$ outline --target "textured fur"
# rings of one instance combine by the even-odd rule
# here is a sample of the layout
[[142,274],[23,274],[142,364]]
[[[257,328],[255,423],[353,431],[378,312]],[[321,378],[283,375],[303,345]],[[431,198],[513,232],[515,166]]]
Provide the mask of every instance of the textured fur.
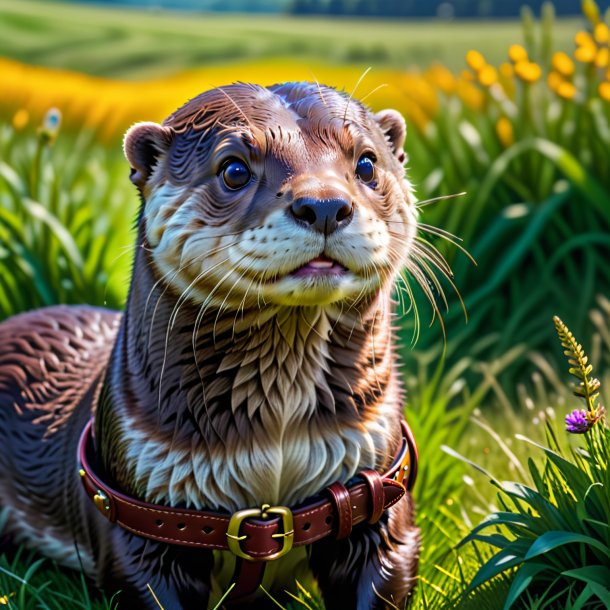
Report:
[[[200,609],[210,602],[213,577],[220,576],[220,564],[210,551],[195,551],[144,540],[106,522],[81,494],[73,462],[77,434],[93,411],[100,458],[108,476],[120,490],[148,501],[231,512],[267,503],[293,506],[316,494],[335,480],[346,482],[363,468],[386,470],[400,442],[400,419],[404,403],[393,345],[391,287],[411,248],[416,233],[415,208],[403,167],[404,122],[393,110],[373,115],[359,103],[331,89],[306,83],[292,83],[268,88],[241,84],[206,92],[174,113],[163,125],[137,124],[126,134],[125,151],[142,198],[132,282],[124,316],[78,308],[53,309],[18,317],[0,326],[0,422],[2,503],[12,511],[11,528],[34,547],[36,530],[52,537],[43,550],[67,564],[78,564],[78,549],[84,568],[98,583],[123,590],[120,600],[139,608],[157,608],[146,585],[150,585],[165,608]],[[311,546],[308,566],[318,580],[330,610],[387,608],[402,604],[414,582],[419,542],[409,493],[375,525],[360,525],[346,541],[325,540]],[[294,201],[347,201],[353,210],[338,230],[319,232],[290,214]],[[237,191],[223,185],[223,164],[233,157],[244,161],[252,172],[251,182]],[[295,274],[295,270],[323,255],[342,270],[333,274]],[[364,153],[374,157],[375,180],[367,185],[355,176],[355,165]],[[31,473],[31,445],[55,456],[40,473]],[[44,482],[56,469],[67,474],[64,493],[56,499],[57,474]],[[295,585],[283,577],[268,585],[276,591]],[[32,389],[29,369],[39,372],[41,390]],[[40,514],[52,500],[51,515]]]

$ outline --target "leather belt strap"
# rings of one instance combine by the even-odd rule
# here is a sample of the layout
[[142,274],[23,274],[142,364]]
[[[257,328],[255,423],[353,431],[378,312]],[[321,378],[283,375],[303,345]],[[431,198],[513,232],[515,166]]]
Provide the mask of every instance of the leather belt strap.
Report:
[[336,532],[336,539],[342,539],[347,537],[351,534],[353,523],[353,513],[350,495],[348,489],[340,482],[336,482],[325,488],[329,494],[334,507],[334,512],[337,517]]
[[[407,489],[413,488],[417,471],[417,450],[411,430],[403,419],[401,423],[403,434],[402,444],[391,468],[383,476],[371,469],[361,472],[355,482],[347,486],[338,482],[326,488],[327,496],[295,508],[264,506],[259,509],[246,509],[230,515],[218,512],[167,507],[148,503],[128,496],[112,488],[94,471],[95,451],[91,421],[86,425],[79,442],[80,475],[86,492],[100,511],[108,520],[137,535],[161,542],[197,548],[230,550],[238,556],[238,565],[246,566],[242,559],[251,562],[260,562],[278,558],[295,546],[307,545],[330,535],[340,538],[348,536],[353,526],[365,521],[372,523],[378,521],[384,511],[401,499]],[[245,580],[253,583],[249,586],[257,588],[263,570],[244,567]],[[248,594],[246,582],[237,584],[240,596]]]

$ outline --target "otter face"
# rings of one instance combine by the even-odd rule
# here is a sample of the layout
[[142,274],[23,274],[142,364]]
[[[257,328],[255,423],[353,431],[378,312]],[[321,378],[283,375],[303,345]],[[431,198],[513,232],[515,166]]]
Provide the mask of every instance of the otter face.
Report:
[[241,83],[203,93],[172,114],[162,125],[141,122],[128,130],[123,148],[132,168],[132,179],[142,194],[146,246],[151,250],[154,269],[168,288],[197,304],[238,308],[267,303],[292,306],[301,305],[355,304],[392,282],[405,262],[416,231],[415,208],[403,167],[404,119],[393,109],[372,114],[362,104],[331,88],[308,83],[292,83],[265,88]]

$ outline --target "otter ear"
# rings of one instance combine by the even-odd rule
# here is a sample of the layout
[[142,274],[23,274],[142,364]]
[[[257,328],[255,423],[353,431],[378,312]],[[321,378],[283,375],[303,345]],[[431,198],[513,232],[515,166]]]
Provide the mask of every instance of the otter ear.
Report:
[[173,130],[169,127],[165,127],[153,122],[140,122],[130,127],[125,136],[123,145],[124,153],[132,169],[130,179],[141,190],[152,172],[159,157],[168,151],[173,138]]
[[375,114],[375,118],[384,134],[393,153],[402,165],[405,162],[406,156],[403,148],[406,136],[406,126],[405,121],[401,114],[397,111],[392,109],[386,109]]

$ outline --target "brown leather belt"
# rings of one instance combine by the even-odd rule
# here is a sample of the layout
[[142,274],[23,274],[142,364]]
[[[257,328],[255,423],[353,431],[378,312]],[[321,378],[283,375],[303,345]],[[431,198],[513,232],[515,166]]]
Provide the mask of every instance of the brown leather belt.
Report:
[[373,523],[379,520],[385,510],[400,500],[407,489],[413,489],[417,472],[417,448],[411,431],[405,420],[401,422],[403,434],[402,444],[391,468],[382,475],[373,470],[364,470],[359,473],[354,483],[347,486],[338,481],[324,489],[324,497],[293,509],[283,506],[264,505],[259,508],[240,510],[229,516],[225,513],[169,507],[144,502],[121,493],[103,481],[91,465],[96,462],[93,434],[93,420],[84,429],[79,442],[80,476],[87,494],[101,513],[110,521],[137,535],[161,542],[192,547],[230,551],[243,560],[258,563],[276,559],[287,553],[292,547],[310,544],[332,534],[338,539],[349,536],[353,526],[366,521]]

